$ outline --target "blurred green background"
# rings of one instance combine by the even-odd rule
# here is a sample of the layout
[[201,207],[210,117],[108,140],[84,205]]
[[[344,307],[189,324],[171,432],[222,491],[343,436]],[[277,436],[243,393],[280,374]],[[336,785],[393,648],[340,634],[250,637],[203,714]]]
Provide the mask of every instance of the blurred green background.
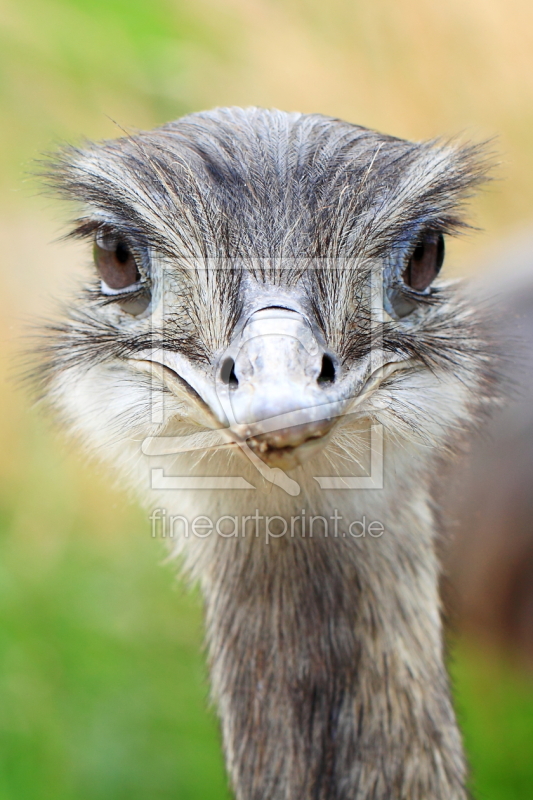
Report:
[[[463,240],[451,251],[451,273],[465,272],[504,235],[528,227],[533,219],[533,7],[530,0],[378,0],[371,2],[337,0],[0,0],[0,264],[4,299],[2,319],[0,418],[3,444],[0,459],[0,800],[164,800],[168,798],[218,800],[227,796],[216,718],[208,706],[199,599],[181,586],[150,533],[146,515],[43,420],[11,378],[20,360],[20,336],[29,318],[54,311],[49,295],[66,295],[85,257],[76,245],[55,242],[67,212],[39,196],[37,183],[29,175],[33,158],[62,142],[119,135],[121,131],[150,126],[201,108],[228,104],[273,106],[332,114],[401,136],[420,138],[463,131],[473,138],[499,137],[496,146],[503,155],[497,182],[475,203],[474,221],[488,232]],[[471,636],[453,646],[452,663],[456,696],[472,765],[475,796],[489,800],[530,800],[533,796],[533,679],[509,654],[490,649]]]

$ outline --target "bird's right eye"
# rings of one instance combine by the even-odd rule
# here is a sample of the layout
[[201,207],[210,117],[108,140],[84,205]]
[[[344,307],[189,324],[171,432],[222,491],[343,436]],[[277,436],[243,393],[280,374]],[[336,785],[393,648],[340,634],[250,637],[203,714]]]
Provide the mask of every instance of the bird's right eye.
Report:
[[444,260],[444,238],[442,234],[433,232],[427,232],[416,245],[411,255],[403,275],[404,283],[418,293],[425,292],[439,273]]
[[139,282],[141,278],[134,255],[128,243],[119,237],[108,235],[100,236],[96,238],[94,245],[94,261],[99,274],[106,286],[113,290],[118,291],[130,288]]
[[135,255],[127,240],[115,233],[99,231],[96,236],[94,244],[94,262],[102,282],[101,292],[128,314],[135,317],[144,313],[150,304],[151,294],[149,286],[138,268],[138,263]]

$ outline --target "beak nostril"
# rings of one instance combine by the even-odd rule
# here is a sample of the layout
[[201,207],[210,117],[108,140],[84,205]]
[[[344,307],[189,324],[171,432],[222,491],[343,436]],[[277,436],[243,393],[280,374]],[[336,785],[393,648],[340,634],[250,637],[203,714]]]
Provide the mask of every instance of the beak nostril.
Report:
[[239,382],[238,381],[235,371],[235,363],[232,357],[228,357],[223,361],[221,369],[221,380],[226,384],[230,386],[237,386]]
[[322,360],[321,371],[316,381],[320,384],[329,383],[333,383],[336,376],[335,371],[335,367],[334,363],[332,359],[328,354],[324,354]]

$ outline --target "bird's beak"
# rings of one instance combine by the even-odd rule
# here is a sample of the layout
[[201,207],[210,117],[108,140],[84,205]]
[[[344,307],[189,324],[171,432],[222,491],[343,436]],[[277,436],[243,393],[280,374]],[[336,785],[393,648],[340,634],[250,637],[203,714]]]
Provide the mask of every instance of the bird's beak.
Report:
[[390,374],[409,365],[409,360],[398,358],[391,362],[382,359],[379,351],[344,373],[335,355],[327,350],[319,334],[300,311],[271,306],[257,311],[251,315],[210,373],[196,367],[183,355],[174,351],[152,351],[137,358],[140,363],[165,366],[172,376],[170,389],[186,407],[194,408],[192,416],[200,424],[210,429],[199,442],[198,435],[150,437],[143,442],[143,452],[148,455],[161,455],[232,444],[239,445],[242,452],[261,469],[262,462],[269,468],[292,469],[304,463],[326,444],[330,432],[337,422],[348,415],[359,414],[361,405]]
[[287,469],[297,466],[315,450],[322,446],[335,421],[343,413],[346,403],[340,399],[336,385],[339,374],[339,366],[332,354],[328,353],[309,323],[300,312],[270,306],[254,313],[220,360],[216,382],[218,399],[229,424],[229,434],[245,442],[267,464]]

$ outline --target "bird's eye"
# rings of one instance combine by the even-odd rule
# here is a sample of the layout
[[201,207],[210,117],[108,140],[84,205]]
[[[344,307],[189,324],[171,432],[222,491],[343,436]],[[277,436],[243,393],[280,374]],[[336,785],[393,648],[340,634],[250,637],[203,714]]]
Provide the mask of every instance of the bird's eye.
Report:
[[128,244],[121,238],[108,235],[98,236],[94,244],[94,260],[99,274],[106,286],[113,290],[120,290],[127,289],[140,281],[140,276],[134,256]]
[[96,236],[94,247],[94,259],[97,270],[102,281],[102,293],[118,304],[122,310],[133,316],[139,316],[148,308],[151,298],[150,288],[142,279],[135,256],[126,240],[115,234],[101,231]]
[[411,255],[403,275],[404,283],[416,292],[424,292],[438,275],[444,260],[444,240],[443,235],[435,232],[428,232],[417,244]]

